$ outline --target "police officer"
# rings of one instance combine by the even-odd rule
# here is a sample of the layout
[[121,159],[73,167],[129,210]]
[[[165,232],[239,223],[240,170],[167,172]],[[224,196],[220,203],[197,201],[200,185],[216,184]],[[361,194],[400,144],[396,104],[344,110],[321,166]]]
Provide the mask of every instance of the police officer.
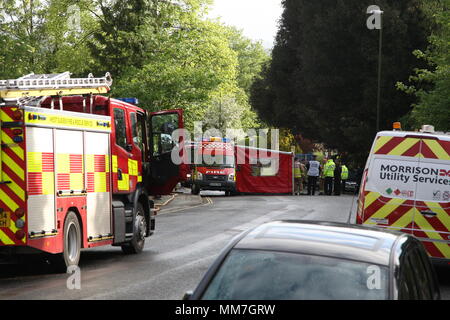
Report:
[[342,188],[342,192],[344,195],[345,191],[345,186],[347,179],[348,181],[349,174],[348,169],[345,164],[342,164],[341,168],[341,172]]
[[324,191],[326,195],[332,195],[333,184],[334,172],[336,166],[333,160],[334,159],[329,159],[325,165],[324,166],[324,176],[325,180],[324,185]]
[[317,160],[316,162],[316,157],[317,156],[313,155],[313,160],[309,161],[307,165],[308,173],[307,171],[308,179],[308,188],[307,186],[308,191],[308,195],[315,195],[315,191],[317,183],[317,180],[320,174],[320,164]]
[[294,167],[294,183],[295,181],[294,188],[294,194],[299,196],[302,191],[301,182],[302,184],[301,178],[302,180],[301,164],[298,158],[295,158]]

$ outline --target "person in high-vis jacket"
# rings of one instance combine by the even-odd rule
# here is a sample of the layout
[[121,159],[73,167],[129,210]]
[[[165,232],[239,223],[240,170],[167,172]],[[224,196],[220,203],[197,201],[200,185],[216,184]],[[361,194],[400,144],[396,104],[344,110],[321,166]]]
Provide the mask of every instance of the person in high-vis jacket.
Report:
[[346,164],[342,164],[341,168],[342,168],[341,172],[342,188],[341,187],[343,195],[345,191],[345,186],[347,179],[348,181],[349,175],[348,168],[344,165]]
[[326,195],[332,195],[333,188],[333,184],[334,172],[336,166],[333,160],[334,159],[329,159],[325,165],[324,166],[323,174],[325,179],[324,186],[324,191]]
[[298,158],[296,158],[294,164],[294,194],[299,196],[302,191],[302,177],[301,164]]

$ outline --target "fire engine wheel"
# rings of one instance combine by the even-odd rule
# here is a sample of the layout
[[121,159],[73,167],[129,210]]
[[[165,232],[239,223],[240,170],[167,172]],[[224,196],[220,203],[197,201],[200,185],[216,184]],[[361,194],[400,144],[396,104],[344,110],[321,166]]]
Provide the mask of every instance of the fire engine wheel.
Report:
[[125,254],[137,254],[142,252],[145,245],[145,241],[147,226],[145,217],[145,213],[142,205],[139,202],[137,209],[137,211],[133,231],[134,229],[134,234],[132,240],[126,244],[121,246],[122,250]]
[[73,266],[77,266],[79,262],[81,253],[81,230],[79,222],[77,216],[73,211],[69,211],[66,216],[65,220],[64,225],[63,253],[53,256],[52,260],[55,265],[58,272],[66,272],[68,267]]
[[194,195],[198,195],[200,193],[200,189],[198,185],[194,184],[193,184],[191,188],[191,193]]

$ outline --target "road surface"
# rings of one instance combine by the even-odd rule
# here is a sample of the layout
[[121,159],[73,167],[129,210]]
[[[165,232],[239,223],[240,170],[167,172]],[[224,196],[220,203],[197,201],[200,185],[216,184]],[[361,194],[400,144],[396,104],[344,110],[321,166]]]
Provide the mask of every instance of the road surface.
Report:
[[[189,209],[180,208],[180,203],[172,202],[177,210],[171,210],[170,205],[157,216],[156,234],[148,239],[144,252],[139,255],[123,255],[120,248],[110,247],[83,250],[80,263],[81,279],[81,290],[67,290],[68,274],[55,274],[50,265],[39,261],[35,261],[26,265],[0,265],[0,299],[181,299],[185,292],[194,288],[223,247],[236,235],[250,227],[275,219],[302,219],[346,222],[354,199],[351,195],[339,196],[248,196],[226,197],[220,192],[202,193],[204,202]],[[442,285],[443,298],[450,299],[449,267],[442,267],[438,270]]]

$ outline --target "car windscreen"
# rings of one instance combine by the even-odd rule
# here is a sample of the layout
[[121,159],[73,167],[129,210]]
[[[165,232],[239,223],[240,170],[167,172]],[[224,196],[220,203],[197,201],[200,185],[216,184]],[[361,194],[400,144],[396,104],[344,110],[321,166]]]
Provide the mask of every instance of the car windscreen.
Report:
[[341,259],[292,253],[234,249],[229,254],[203,294],[202,299],[207,300],[356,300],[383,300],[388,298],[388,268],[367,263]]

